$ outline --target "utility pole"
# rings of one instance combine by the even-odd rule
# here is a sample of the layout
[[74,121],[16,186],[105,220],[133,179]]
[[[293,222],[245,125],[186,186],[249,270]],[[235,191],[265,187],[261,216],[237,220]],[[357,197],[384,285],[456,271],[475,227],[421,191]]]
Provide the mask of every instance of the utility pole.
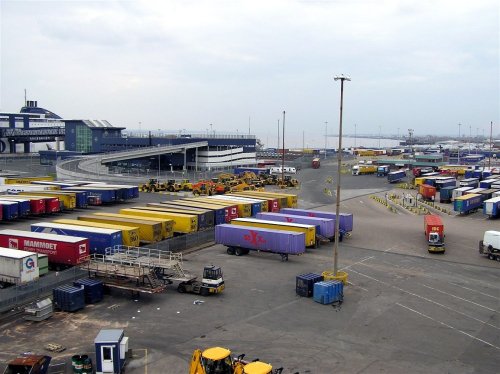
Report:
[[327,147],[327,126],[328,122],[326,120],[325,123],[325,146],[324,153],[325,151],[324,158],[325,159],[326,159]]
[[490,149],[489,156],[488,167],[491,171],[491,164],[492,146],[492,135],[493,123],[491,120],[490,125]]
[[412,137],[414,130],[412,129],[408,129],[409,135],[410,151],[411,155],[413,155],[412,138]]
[[335,230],[334,249],[333,253],[334,257],[334,266],[333,270],[334,276],[337,276],[338,258],[338,244],[339,240],[340,218],[340,186],[341,172],[342,150],[342,127],[343,105],[343,97],[344,81],[350,81],[351,79],[342,75],[343,76],[335,76],[334,81],[341,80],[340,110],[339,123],[339,142],[337,156],[337,175],[336,198],[336,211]]
[[280,147],[280,121],[278,118],[278,133],[277,133],[278,135],[277,140],[278,138],[277,153]]
[[249,115],[248,126],[248,132],[249,136],[251,132],[251,125],[250,127],[251,122],[251,118]]
[[381,127],[379,124],[379,134],[378,145],[379,150],[380,148],[381,133]]
[[282,132],[283,136],[283,140],[282,157],[282,183],[284,183],[284,172],[285,154],[285,111],[283,111],[283,128]]
[[357,124],[354,124],[355,129],[354,136],[355,134],[354,146],[354,150],[356,150],[357,134]]
[[457,145],[458,153],[458,160],[457,162],[460,166],[460,138],[461,134],[460,132],[462,124],[460,123],[458,124],[459,130],[458,138],[459,144]]

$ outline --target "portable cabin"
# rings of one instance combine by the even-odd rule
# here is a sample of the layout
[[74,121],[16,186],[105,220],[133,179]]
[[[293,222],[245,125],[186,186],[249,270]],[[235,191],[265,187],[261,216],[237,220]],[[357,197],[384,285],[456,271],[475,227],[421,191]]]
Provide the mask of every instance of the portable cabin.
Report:
[[102,329],[96,337],[94,341],[96,357],[96,374],[103,374],[108,373],[119,374],[123,372],[128,350],[128,337],[124,337],[124,329]]

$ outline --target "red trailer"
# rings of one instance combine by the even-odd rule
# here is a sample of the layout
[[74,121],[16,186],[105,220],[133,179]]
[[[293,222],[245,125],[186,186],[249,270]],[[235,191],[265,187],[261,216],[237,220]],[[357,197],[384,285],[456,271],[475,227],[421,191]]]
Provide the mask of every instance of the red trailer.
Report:
[[320,168],[320,159],[318,158],[313,158],[312,163],[312,168],[315,169],[316,169]]
[[28,197],[30,196],[25,197],[23,196],[22,198],[16,195],[15,196],[11,195],[1,195],[2,199],[5,200],[19,201],[28,200],[30,201],[30,214],[33,215],[38,215],[45,214],[46,212],[46,204],[44,200],[40,198],[36,197]]
[[71,266],[79,264],[85,261],[89,255],[89,243],[87,238],[71,236],[59,235],[44,233],[8,229],[6,230],[0,230],[0,246],[3,247],[46,254],[50,263],[61,265]]
[[423,184],[419,185],[419,192],[425,200],[434,200],[436,193],[436,188],[433,186],[428,185],[426,184]]
[[445,252],[444,239],[444,226],[442,222],[441,217],[437,215],[424,215],[424,230],[428,244],[428,252]]
[[[47,214],[60,212],[60,203],[59,198],[55,197],[47,197],[26,195],[22,195],[22,198],[28,199],[32,200],[35,199],[39,201],[43,201],[45,213]],[[14,195],[17,197],[21,197],[21,195]]]

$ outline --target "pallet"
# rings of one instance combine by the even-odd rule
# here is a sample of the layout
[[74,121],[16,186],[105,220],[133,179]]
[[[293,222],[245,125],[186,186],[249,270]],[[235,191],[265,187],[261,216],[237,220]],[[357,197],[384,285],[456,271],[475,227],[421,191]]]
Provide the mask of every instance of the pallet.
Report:
[[51,352],[63,352],[67,348],[59,344],[53,343],[49,343],[44,346],[44,348],[47,350]]

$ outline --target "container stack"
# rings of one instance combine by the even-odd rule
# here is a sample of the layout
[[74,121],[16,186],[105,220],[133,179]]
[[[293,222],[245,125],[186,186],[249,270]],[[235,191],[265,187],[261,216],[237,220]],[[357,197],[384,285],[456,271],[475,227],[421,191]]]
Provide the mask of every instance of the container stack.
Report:
[[323,304],[331,304],[337,302],[343,301],[343,283],[340,281],[335,281],[331,280],[327,281],[318,282],[314,284],[313,297],[314,301]]
[[82,288],[83,286],[85,303],[90,304],[96,303],[102,300],[103,298],[104,289],[103,282],[95,279],[84,278],[73,282],[74,287]]
[[296,277],[296,294],[303,297],[312,297],[314,292],[314,287],[315,283],[324,281],[322,275],[313,273],[309,273],[305,274],[301,274]]
[[53,289],[53,299],[55,306],[63,311],[70,312],[76,311],[85,307],[85,303],[84,288],[78,288],[68,285],[64,285],[57,288]]

